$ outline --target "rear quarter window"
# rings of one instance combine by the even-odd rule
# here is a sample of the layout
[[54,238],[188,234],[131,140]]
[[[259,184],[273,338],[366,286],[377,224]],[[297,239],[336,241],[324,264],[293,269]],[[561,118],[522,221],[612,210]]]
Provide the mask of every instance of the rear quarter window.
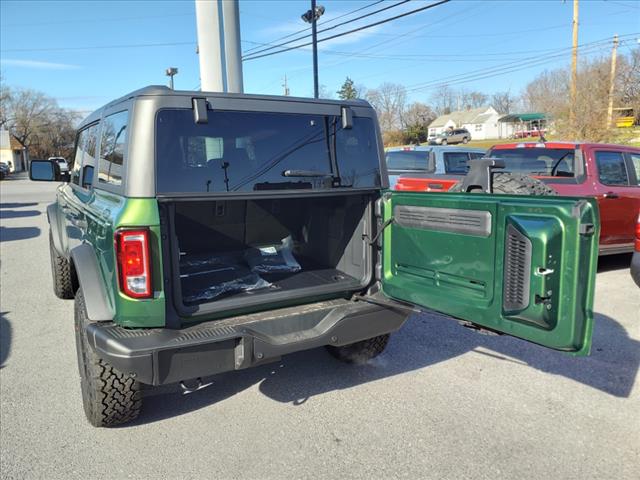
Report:
[[119,186],[122,182],[122,176],[124,164],[124,158],[127,139],[128,111],[123,111],[105,117],[102,128],[98,180],[99,184],[106,184]]

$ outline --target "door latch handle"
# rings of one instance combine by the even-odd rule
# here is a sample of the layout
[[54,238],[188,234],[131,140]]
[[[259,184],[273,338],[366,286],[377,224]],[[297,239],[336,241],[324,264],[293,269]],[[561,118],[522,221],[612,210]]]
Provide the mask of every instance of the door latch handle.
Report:
[[619,198],[618,194],[617,194],[614,192],[608,192],[604,194],[604,198],[615,199]]

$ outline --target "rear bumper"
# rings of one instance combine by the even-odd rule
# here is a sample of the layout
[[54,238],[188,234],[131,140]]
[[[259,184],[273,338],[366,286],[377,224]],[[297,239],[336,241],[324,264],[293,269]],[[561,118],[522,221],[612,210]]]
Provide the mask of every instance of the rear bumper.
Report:
[[289,308],[231,319],[211,321],[180,330],[160,329],[125,329],[110,322],[90,324],[87,328],[87,336],[90,344],[101,358],[123,373],[130,374],[143,383],[153,385],[166,384],[250,367],[259,364],[277,360],[281,355],[326,345],[344,345],[395,331],[402,326],[411,310],[408,306],[388,300],[377,299],[375,304],[359,301],[336,300]]
[[640,252],[633,252],[631,263],[630,272],[633,279],[637,286],[640,287]]

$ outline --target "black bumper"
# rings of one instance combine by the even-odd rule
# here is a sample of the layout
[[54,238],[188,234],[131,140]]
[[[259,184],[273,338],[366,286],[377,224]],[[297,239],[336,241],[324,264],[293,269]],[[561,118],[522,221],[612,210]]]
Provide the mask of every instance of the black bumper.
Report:
[[376,298],[375,302],[336,300],[248,315],[232,319],[210,321],[191,327],[179,330],[161,329],[125,329],[112,323],[92,323],[87,328],[87,337],[98,356],[122,372],[133,375],[140,382],[152,385],[166,384],[250,367],[258,364],[277,360],[281,355],[326,345],[344,345],[395,331],[402,326],[412,308],[396,302]]
[[634,281],[639,288],[640,286],[640,252],[633,252],[632,259],[630,269],[631,275]]

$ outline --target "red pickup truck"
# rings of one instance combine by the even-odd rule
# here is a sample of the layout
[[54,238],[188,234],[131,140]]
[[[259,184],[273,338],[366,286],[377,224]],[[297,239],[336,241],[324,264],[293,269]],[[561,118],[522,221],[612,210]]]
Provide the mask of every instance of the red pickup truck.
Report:
[[[597,198],[600,209],[601,224],[600,247],[600,255],[633,252],[636,220],[640,211],[640,149],[629,146],[572,142],[528,142],[496,145],[489,150],[487,156],[505,160],[505,167],[502,171],[529,175],[545,183],[560,195],[569,196],[592,196]],[[433,175],[428,179],[424,177],[418,178],[401,177],[395,189],[425,191],[428,183],[434,181]]]

